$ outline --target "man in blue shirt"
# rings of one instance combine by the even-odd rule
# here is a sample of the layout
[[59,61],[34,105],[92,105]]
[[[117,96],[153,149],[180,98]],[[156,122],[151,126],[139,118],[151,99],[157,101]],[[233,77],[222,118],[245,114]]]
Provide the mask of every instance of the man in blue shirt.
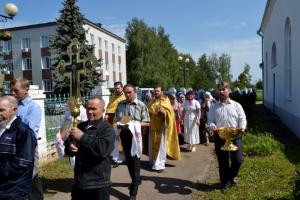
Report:
[[[40,126],[41,120],[41,109],[37,103],[33,101],[31,97],[29,95],[29,87],[30,83],[27,79],[20,77],[21,78],[17,78],[12,81],[12,94],[17,98],[19,102],[19,106],[16,115],[21,118],[22,122],[23,122],[31,128],[34,132],[35,136],[37,140],[39,139],[39,135],[38,134]],[[29,200],[41,200],[43,199],[43,195],[42,186],[40,181],[38,177],[38,145],[36,148],[35,156],[35,160],[33,174],[33,181],[31,191],[29,195]]]

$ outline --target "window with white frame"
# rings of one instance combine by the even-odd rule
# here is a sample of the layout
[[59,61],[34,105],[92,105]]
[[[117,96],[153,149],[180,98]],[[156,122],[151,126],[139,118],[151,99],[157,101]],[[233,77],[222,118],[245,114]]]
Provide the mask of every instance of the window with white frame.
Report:
[[99,45],[99,49],[102,49],[102,38],[99,37],[98,40]]
[[9,74],[13,73],[13,62],[10,58],[9,60],[4,60],[3,66],[4,64],[3,70],[5,74]]
[[30,49],[31,47],[31,45],[30,38],[23,38],[22,41],[22,46],[21,47],[24,51],[26,49]]
[[22,70],[32,70],[32,63],[31,58],[23,58],[22,61]]
[[94,34],[90,34],[90,37],[91,45],[94,45],[95,43],[95,41]]
[[3,52],[8,52],[12,51],[12,41],[10,40],[6,41],[3,41],[3,46],[2,44],[3,48]]
[[49,69],[51,66],[51,58],[48,56],[43,56],[42,58],[41,56],[42,69]]
[[271,65],[273,68],[277,66],[277,51],[275,42],[273,42],[272,48],[272,52]]
[[110,44],[112,45],[112,53],[115,53],[115,47],[114,43]]
[[286,97],[289,98],[292,96],[292,57],[291,59],[292,53],[292,46],[291,48],[292,42],[291,27],[291,23],[289,18],[287,18],[285,24],[285,32],[284,36],[285,48],[285,59],[284,57],[285,65],[285,82],[285,89]]
[[52,81],[49,79],[44,79],[42,85],[43,83],[43,90],[46,91],[52,91]]
[[119,71],[121,71],[121,63],[119,63]]
[[119,56],[121,53],[121,48],[122,47],[118,46],[118,52]]
[[109,69],[109,64],[107,62],[105,65],[107,72]]
[[45,48],[50,46],[50,36],[46,35],[42,35],[40,39],[40,46],[41,48]]
[[105,41],[105,49],[107,52],[108,48],[108,43],[106,39]]

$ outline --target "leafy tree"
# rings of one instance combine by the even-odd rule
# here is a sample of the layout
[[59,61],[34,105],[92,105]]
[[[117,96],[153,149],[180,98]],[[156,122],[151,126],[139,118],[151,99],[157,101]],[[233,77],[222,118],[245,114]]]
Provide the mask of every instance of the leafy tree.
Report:
[[[61,15],[57,20],[58,26],[56,34],[52,37],[51,42],[51,48],[53,56],[55,60],[54,69],[55,70],[59,61],[62,59],[69,63],[69,58],[66,51],[68,46],[73,38],[77,38],[80,43],[82,44],[83,48],[82,52],[80,56],[82,58],[91,57],[93,73],[90,75],[80,76],[80,89],[81,93],[87,93],[91,91],[99,82],[100,74],[95,70],[100,64],[96,57],[94,56],[93,51],[93,45],[87,45],[87,41],[85,36],[86,32],[83,27],[84,21],[84,17],[79,8],[76,4],[77,0],[65,0],[63,3],[63,8],[64,9],[60,10]],[[59,81],[57,75],[54,70],[53,76],[55,84],[54,89],[55,93],[69,93],[70,89],[70,79],[66,76],[64,81]]]
[[197,68],[196,66],[197,71],[195,79],[195,84],[192,86],[195,88],[200,88],[204,89],[215,88],[216,84],[215,85],[216,76],[216,72],[213,70],[212,65],[210,65],[207,57],[206,54],[203,54],[199,59],[197,63]]
[[210,78],[212,82],[213,80],[216,84],[219,80],[218,72],[219,70],[219,61],[216,53],[212,53],[208,58],[207,62],[208,64],[208,68],[210,72]]
[[218,77],[219,81],[231,82],[232,76],[230,73],[231,63],[230,65],[231,59],[231,58],[228,54],[224,54],[224,52],[219,58],[219,67],[218,69],[219,75]]
[[256,89],[263,89],[263,83],[261,79],[259,79],[256,83]]
[[176,50],[173,46],[169,39],[169,35],[165,33],[164,27],[158,27],[157,29],[152,27],[148,27],[146,23],[142,20],[136,19],[138,18],[134,18],[128,24],[125,35],[128,44],[127,49],[127,55],[126,57],[128,82],[132,83],[140,87],[153,87],[153,85],[158,84],[162,85],[164,87],[174,87],[178,86],[179,75],[179,64],[177,60],[178,54]]
[[252,87],[251,83],[250,66],[250,65],[246,63],[244,66],[244,68],[242,72],[238,77],[238,79],[234,82],[234,86],[236,87],[243,88],[247,87],[246,88]]

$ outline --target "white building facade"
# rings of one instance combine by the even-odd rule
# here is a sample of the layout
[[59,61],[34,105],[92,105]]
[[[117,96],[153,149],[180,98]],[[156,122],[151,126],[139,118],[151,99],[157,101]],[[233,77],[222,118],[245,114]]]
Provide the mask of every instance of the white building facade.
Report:
[[[52,91],[52,75],[50,70],[51,64],[50,37],[56,32],[57,24],[56,22],[47,22],[49,23],[44,23],[10,28],[6,29],[12,32],[12,39],[8,41],[3,41],[3,49],[4,55],[1,61],[5,63],[7,67],[5,76],[6,84],[7,86],[14,78],[22,76],[30,80],[32,85],[37,85],[47,93]],[[83,26],[83,29],[87,30],[86,37],[88,44],[94,44],[94,52],[97,59],[102,58],[102,65],[100,69],[101,76],[100,78],[105,81],[103,85],[107,87],[113,87],[113,82],[120,81],[124,84],[126,84],[127,77],[126,72],[126,41],[122,38],[101,27],[101,24],[96,24],[86,20]]]
[[300,0],[268,0],[266,6],[264,14],[259,31],[262,36],[263,77],[264,87],[264,104],[267,107],[279,116],[283,123],[285,123],[300,139],[300,106],[299,102],[300,96],[300,80],[299,76],[300,72],[300,14],[299,10],[300,6]]

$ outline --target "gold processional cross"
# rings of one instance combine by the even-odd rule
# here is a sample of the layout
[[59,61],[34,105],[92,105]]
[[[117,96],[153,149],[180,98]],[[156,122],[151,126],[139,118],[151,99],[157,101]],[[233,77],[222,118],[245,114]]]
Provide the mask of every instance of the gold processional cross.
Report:
[[64,81],[66,74],[70,79],[70,93],[71,99],[70,97],[69,104],[70,110],[72,117],[72,121],[73,127],[77,127],[77,119],[76,119],[80,114],[80,106],[82,102],[81,103],[80,94],[80,76],[83,75],[91,75],[93,71],[92,68],[92,63],[91,59],[87,58],[81,59],[80,56],[81,53],[83,48],[81,43],[75,37],[67,48],[67,53],[69,57],[70,62],[65,62],[65,60],[60,60],[56,69],[56,74],[57,72],[59,81]]

